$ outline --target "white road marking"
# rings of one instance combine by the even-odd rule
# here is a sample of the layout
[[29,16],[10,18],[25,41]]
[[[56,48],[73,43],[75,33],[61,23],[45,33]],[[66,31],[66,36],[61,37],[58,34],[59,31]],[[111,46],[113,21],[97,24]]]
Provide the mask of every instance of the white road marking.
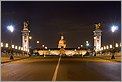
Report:
[[57,65],[53,76],[52,81],[56,81],[58,70],[61,58],[61,55],[60,57]]

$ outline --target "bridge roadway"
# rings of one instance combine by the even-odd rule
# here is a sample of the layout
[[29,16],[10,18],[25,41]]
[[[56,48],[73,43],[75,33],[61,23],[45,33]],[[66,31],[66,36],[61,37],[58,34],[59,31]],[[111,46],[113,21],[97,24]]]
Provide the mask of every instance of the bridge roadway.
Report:
[[19,61],[14,61],[7,63],[5,63],[1,64],[1,80],[4,81],[120,81],[121,79],[121,63],[119,62],[111,61],[97,58],[93,57],[58,57],[60,56],[54,57],[44,57],[38,56],[40,57],[32,57],[27,59],[17,60]]

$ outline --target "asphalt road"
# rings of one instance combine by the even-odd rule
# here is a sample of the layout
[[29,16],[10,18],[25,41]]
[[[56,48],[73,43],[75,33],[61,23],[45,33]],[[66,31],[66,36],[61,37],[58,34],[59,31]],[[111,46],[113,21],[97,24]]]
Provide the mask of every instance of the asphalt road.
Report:
[[[1,67],[1,80],[4,81],[120,81],[121,79],[121,63],[119,62],[111,62],[105,61],[107,62],[102,62],[98,61],[96,63],[96,60],[100,60],[102,61],[102,59],[98,59],[89,57],[84,58],[80,57],[45,57],[33,57],[31,58],[25,59],[2,64]],[[88,61],[89,60],[95,60],[94,62]],[[88,59],[86,60],[84,62],[84,59]]]

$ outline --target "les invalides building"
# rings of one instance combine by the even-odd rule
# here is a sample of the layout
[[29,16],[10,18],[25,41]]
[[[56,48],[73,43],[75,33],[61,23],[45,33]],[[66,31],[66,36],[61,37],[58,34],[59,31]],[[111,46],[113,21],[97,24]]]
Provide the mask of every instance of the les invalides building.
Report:
[[33,52],[37,52],[41,55],[67,55],[71,56],[75,54],[79,54],[80,56],[80,54],[84,55],[87,51],[87,50],[72,48],[67,48],[66,46],[66,42],[64,38],[64,36],[61,36],[60,40],[58,42],[58,48],[54,48],[42,49],[42,48],[39,50],[38,51],[36,50]]

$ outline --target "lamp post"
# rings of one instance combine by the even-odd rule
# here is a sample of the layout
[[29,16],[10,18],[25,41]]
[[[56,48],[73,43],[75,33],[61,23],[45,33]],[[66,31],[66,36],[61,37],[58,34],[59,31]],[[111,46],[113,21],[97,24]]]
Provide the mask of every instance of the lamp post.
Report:
[[[39,47],[39,41],[35,42],[37,43],[37,53],[39,49],[38,45]],[[39,54],[40,53],[36,54],[39,55]]]
[[86,49],[88,53],[89,45],[90,45],[88,41],[86,41]]
[[[31,41],[29,44],[29,48],[27,52],[30,57],[31,55],[32,51],[31,53],[31,48],[30,44],[31,46]],[[29,42],[32,38],[32,36],[29,36]]]
[[37,41],[37,49],[38,47],[39,41]]
[[113,33],[117,30],[118,30],[118,26],[112,26],[111,29],[112,33],[113,37],[112,35],[113,41],[113,45],[112,43],[113,46],[112,51],[112,55],[111,59],[115,59],[115,55],[114,57],[115,53],[115,49],[114,44],[114,37]]
[[83,45],[81,45],[81,50],[83,47]]
[[75,56],[76,54],[76,49],[74,50],[75,52]]
[[[7,28],[12,34],[14,31],[14,27],[12,25],[8,25],[10,26],[7,26]],[[10,46],[10,59],[14,59],[12,53],[12,49]],[[12,47],[12,36],[11,38],[11,45]]]
[[3,48],[2,50],[3,44],[1,41],[1,55],[2,57],[2,52],[4,52]]
[[45,58],[44,53],[44,45],[42,45],[43,51],[43,55]]
[[[46,54],[44,54],[44,57],[46,57]],[[47,47],[44,48],[47,49]]]
[[78,55],[80,55],[80,47],[78,47]]
[[89,47],[89,43],[90,42],[86,41],[86,46],[87,50]]
[[[12,25],[8,25],[10,26],[7,26],[7,28],[12,34],[14,31],[14,27]],[[12,44],[12,36],[11,38],[11,46]]]

